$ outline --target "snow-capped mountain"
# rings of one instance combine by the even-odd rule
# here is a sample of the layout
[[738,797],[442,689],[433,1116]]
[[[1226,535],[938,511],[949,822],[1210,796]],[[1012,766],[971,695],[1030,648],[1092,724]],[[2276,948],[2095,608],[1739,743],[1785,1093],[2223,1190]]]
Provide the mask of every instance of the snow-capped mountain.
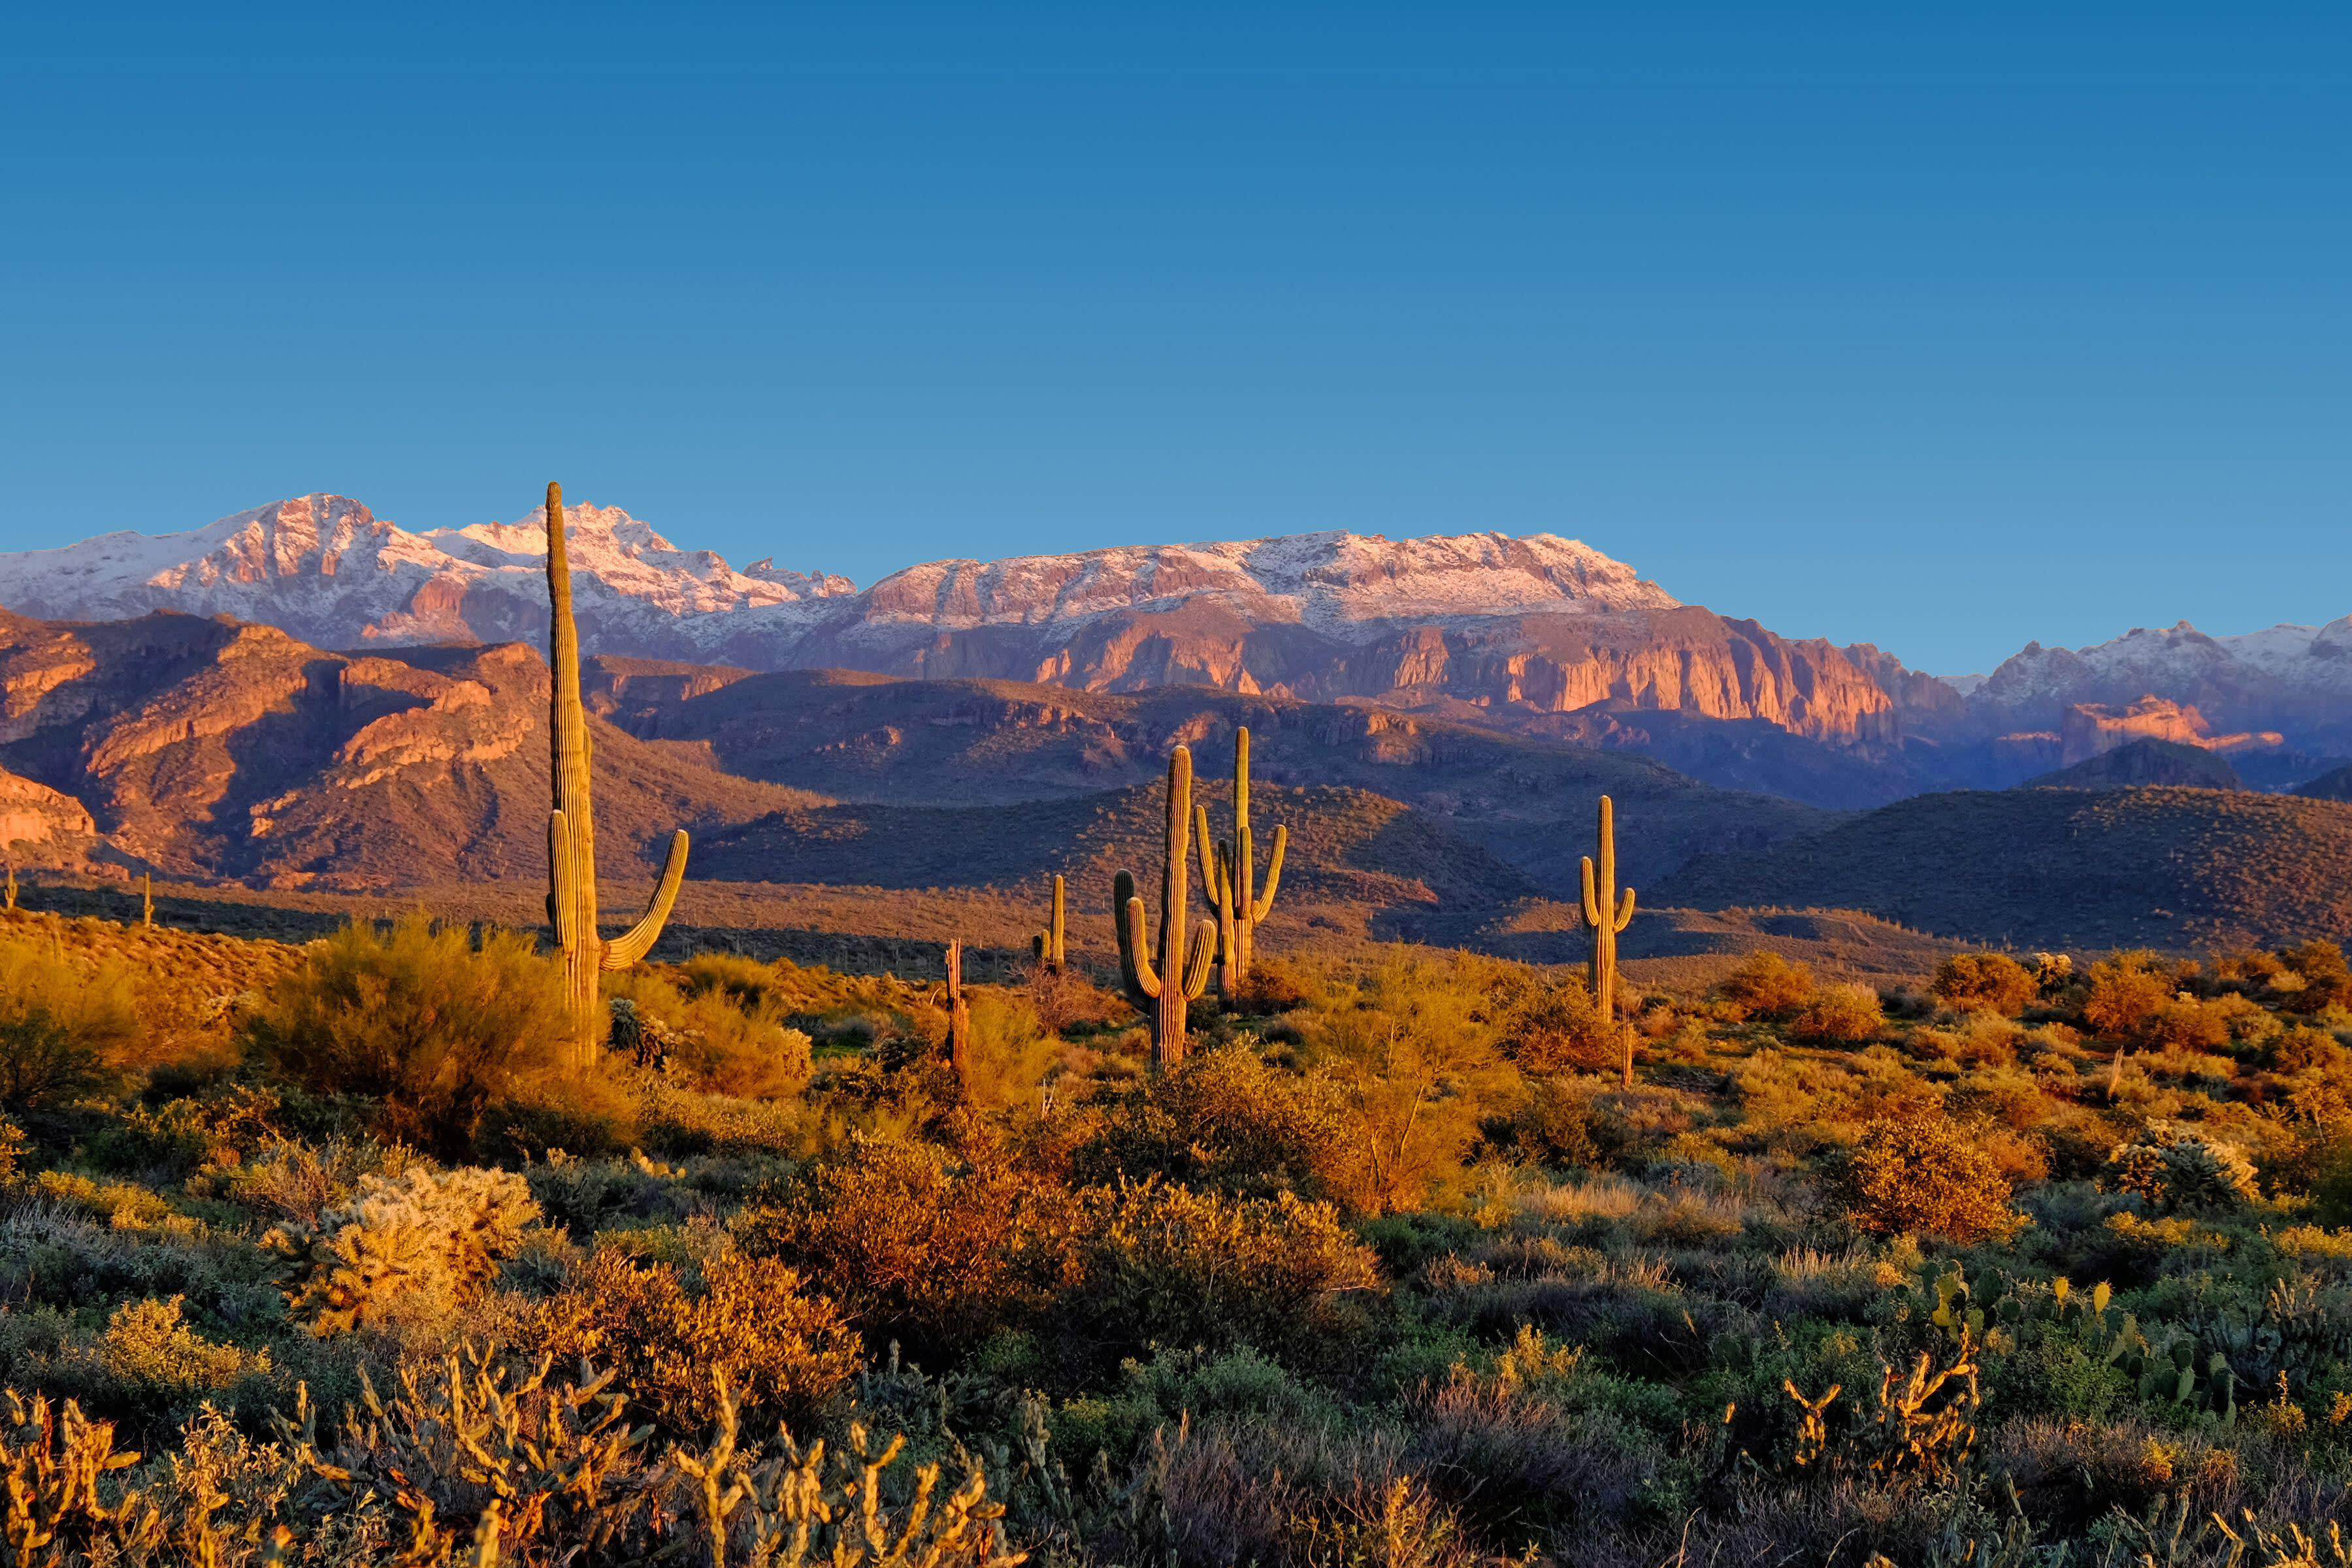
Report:
[[2215,731],[2278,731],[2305,745],[2352,740],[2352,616],[2319,626],[2283,625],[2244,635],[2212,637],[2184,622],[2164,630],[2139,628],[2103,643],[2073,650],[2032,644],[1966,689],[1969,709],[1984,721],[2019,728],[2055,728],[2069,709],[2082,705],[2120,710],[2150,697],[2196,710]]
[[[315,493],[241,512],[192,531],[154,536],[118,531],[58,549],[0,554],[0,603],[20,614],[46,619],[112,619],[163,609],[236,617],[277,626],[318,647],[344,647],[544,637],[546,537],[540,519],[413,533],[376,516],[350,498]],[[681,630],[706,617],[855,591],[847,578],[778,571],[766,563],[738,572],[712,552],[680,551],[650,527],[616,509],[583,505],[566,508],[583,637],[618,650],[688,653],[693,643]]]

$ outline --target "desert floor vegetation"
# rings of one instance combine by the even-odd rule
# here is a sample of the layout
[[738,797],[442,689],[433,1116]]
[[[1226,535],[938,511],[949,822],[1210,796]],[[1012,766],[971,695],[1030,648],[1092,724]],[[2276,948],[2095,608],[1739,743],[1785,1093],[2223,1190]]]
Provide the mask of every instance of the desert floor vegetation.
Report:
[[301,948],[12,913],[0,939],[0,1536],[17,1563],[1377,1564],[1762,1563],[2277,1564],[2327,1562],[2352,1489],[2352,972],[2329,944],[2181,961],[2131,952],[2032,961],[1970,952],[1884,994],[1759,952],[1707,993],[1621,994],[1622,1020],[1595,1012],[1583,971],[1385,947],[1314,959],[1261,952],[1248,986],[1192,1003],[1184,1061],[1154,1074],[1147,1021],[1077,967],[971,986],[964,1073],[948,1068],[940,984],[709,954],[607,974],[601,1059],[576,1064],[556,964],[522,935],[408,921],[352,927]]

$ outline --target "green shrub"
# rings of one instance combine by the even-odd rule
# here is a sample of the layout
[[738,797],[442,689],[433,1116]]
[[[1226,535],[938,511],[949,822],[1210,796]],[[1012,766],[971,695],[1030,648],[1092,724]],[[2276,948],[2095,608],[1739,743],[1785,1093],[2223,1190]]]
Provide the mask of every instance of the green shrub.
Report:
[[268,1242],[300,1268],[289,1299],[291,1313],[320,1336],[396,1321],[443,1317],[491,1278],[499,1259],[516,1251],[539,1210],[523,1178],[511,1173],[476,1168],[442,1172],[415,1166],[397,1180],[364,1175],[354,1201],[322,1213],[314,1226],[289,1226],[271,1234]]
[[523,1099],[562,1068],[568,1046],[562,984],[558,966],[535,953],[530,937],[509,931],[487,931],[477,952],[463,929],[436,927],[425,915],[414,913],[382,931],[355,921],[313,947],[305,963],[275,984],[247,1027],[247,1049],[272,1070],[313,1093],[373,1096],[387,1131],[444,1149],[465,1148],[487,1107],[499,1100]]
[[1964,1129],[1940,1117],[1908,1116],[1876,1120],[1868,1124],[1850,1152],[1843,1177],[1853,1218],[1863,1229],[1881,1234],[1934,1234],[1964,1243],[2008,1236],[2020,1222],[2009,1205],[2010,1184]]
[[1055,1314],[1065,1328],[1108,1351],[1157,1343],[1183,1347],[1248,1343],[1276,1353],[1306,1350],[1331,1340],[1345,1321],[1339,1306],[1343,1293],[1370,1290],[1381,1283],[1374,1256],[1348,1234],[1331,1205],[1302,1201],[1288,1192],[1261,1200],[1194,1191],[1154,1179],[1089,1189],[1083,1194],[1076,1278],[1062,1293]]
[[2129,953],[2092,965],[2088,977],[2089,991],[2082,1008],[2084,1024],[2104,1037],[2137,1043],[2159,1011],[2175,999],[2176,986],[2151,968],[2152,954]]
[[1080,1181],[1103,1183],[1160,1175],[1189,1184],[1258,1195],[1284,1190],[1343,1203],[1362,1185],[1358,1129],[1341,1089],[1323,1073],[1301,1074],[1269,1065],[1246,1043],[1195,1052],[1175,1070],[1105,1098],[1102,1127],[1074,1156],[1074,1169]]
[[1930,987],[1937,1000],[1958,1011],[1989,1011],[2006,1016],[2017,1016],[2040,995],[2040,984],[2034,974],[2012,959],[2000,953],[1963,952],[1946,958],[1938,967]]

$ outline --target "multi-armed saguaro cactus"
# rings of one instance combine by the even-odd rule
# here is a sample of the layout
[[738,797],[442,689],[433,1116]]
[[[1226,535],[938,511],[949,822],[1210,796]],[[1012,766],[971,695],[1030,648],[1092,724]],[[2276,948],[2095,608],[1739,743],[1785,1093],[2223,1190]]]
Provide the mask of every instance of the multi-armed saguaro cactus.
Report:
[[1153,1004],[1152,1042],[1154,1068],[1172,1068],[1183,1058],[1188,1003],[1202,994],[1215,954],[1214,932],[1206,924],[1189,931],[1188,835],[1191,825],[1192,761],[1188,748],[1178,746],[1170,758],[1165,817],[1161,902],[1156,957],[1147,942],[1145,908],[1130,871],[1119,870],[1114,882],[1114,910],[1122,974],[1127,990],[1139,1005]]
[[[1604,794],[1600,799],[1598,823],[1598,878],[1593,858],[1583,858],[1581,864],[1583,913],[1594,934],[1591,974],[1593,997],[1604,1028],[1616,1028],[1617,936],[1626,928],[1634,911],[1635,891],[1629,886],[1619,900],[1617,891],[1612,800]],[[1630,1030],[1625,1036],[1622,1082],[1628,1088],[1633,1084],[1633,1048]]]
[[968,1056],[971,1029],[971,1014],[962,977],[963,945],[960,939],[950,942],[945,952],[945,987],[948,1005],[948,1060],[960,1084],[968,1084]]
[[551,717],[552,804],[549,823],[551,886],[548,901],[549,920],[563,958],[568,1001],[581,1067],[594,1062],[606,1015],[598,999],[600,971],[624,969],[642,958],[656,941],[677,898],[688,857],[688,834],[676,830],[659,882],[643,919],[623,937],[606,940],[599,931],[591,793],[590,737],[580,693],[580,658],[564,539],[564,515],[560,485],[551,482],[547,488],[548,574],[551,603],[551,657],[552,685]]
[[1045,930],[1032,938],[1033,951],[1040,965],[1049,972],[1059,973],[1066,965],[1065,920],[1066,910],[1066,888],[1064,876],[1057,874],[1053,877],[1050,921]]
[[1206,899],[1217,914],[1220,953],[1220,994],[1229,1001],[1238,995],[1247,980],[1253,961],[1255,925],[1265,919],[1275,900],[1286,847],[1286,826],[1277,826],[1263,892],[1254,897],[1255,861],[1250,816],[1250,738],[1247,727],[1237,727],[1234,741],[1234,835],[1222,843],[1212,840],[1206,805],[1197,807],[1200,859]]

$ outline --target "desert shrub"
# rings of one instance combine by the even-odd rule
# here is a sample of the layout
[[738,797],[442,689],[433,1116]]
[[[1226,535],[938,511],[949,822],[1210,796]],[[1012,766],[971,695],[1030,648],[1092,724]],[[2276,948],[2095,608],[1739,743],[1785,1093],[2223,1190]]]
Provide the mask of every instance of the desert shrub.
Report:
[[1532,988],[1513,1005],[1501,1023],[1501,1046],[1524,1073],[1595,1072],[1616,1065],[1622,1050],[1622,1042],[1600,1014],[1590,990],[1581,981],[1572,980]]
[[1716,995],[1734,1016],[1742,1018],[1786,1016],[1804,1005],[1813,994],[1816,985],[1809,964],[1790,962],[1774,949],[1759,949],[1742,961],[1716,988]]
[[1885,1027],[1885,1016],[1876,990],[1864,984],[1836,984],[1816,990],[1791,1021],[1791,1032],[1801,1038],[1841,1043],[1859,1043],[1877,1037]]
[[2166,976],[2152,970],[2152,954],[2128,953],[2094,964],[2088,973],[2088,993],[2081,1009],[2085,1025],[2104,1037],[2137,1042],[2159,1011],[2175,999],[2176,988]]
[[1346,1203],[1361,1184],[1357,1128],[1341,1088],[1321,1073],[1300,1074],[1269,1065],[1246,1043],[1193,1053],[1176,1070],[1103,1098],[1104,1118],[1097,1132],[1073,1154],[1073,1168],[1080,1181],[1108,1183],[1123,1176],[1139,1180],[1155,1174],[1188,1184],[1260,1196],[1281,1189]]
[[2150,1122],[2133,1142],[2118,1146],[2109,1157],[2105,1176],[2111,1189],[2132,1194],[2165,1212],[2216,1212],[2239,1207],[2257,1196],[2253,1169],[2235,1144],[2172,1123]]
[[1481,1134],[1486,1151],[1500,1156],[1568,1170],[1599,1165],[1612,1150],[1604,1129],[1595,1121],[1589,1079],[1582,1083],[1549,1076],[1529,1080],[1519,1096],[1481,1124]]
[[981,1146],[961,1159],[934,1147],[860,1136],[843,1158],[820,1168],[790,1203],[749,1210],[738,1220],[737,1236],[747,1251],[799,1264],[822,1292],[841,1303],[856,1325],[877,1342],[901,1336],[926,1349],[967,1347],[1041,1308],[1064,1274],[1072,1204],[1063,1192],[1015,1168],[1000,1152]]
[[1910,1116],[1873,1121],[1864,1131],[1850,1152],[1843,1176],[1854,1222],[1864,1229],[1881,1234],[1925,1233],[1967,1242],[2008,1236],[2018,1223],[2009,1203],[2011,1185],[1966,1130],[1943,1117]]
[[600,1249],[579,1268],[562,1290],[542,1304],[530,1348],[568,1365],[586,1362],[617,1373],[633,1403],[676,1433],[700,1431],[719,1415],[714,1375],[723,1376],[741,1407],[764,1422],[803,1423],[842,1389],[859,1364],[859,1344],[832,1300],[804,1289],[799,1273],[780,1261],[726,1251],[704,1262],[689,1278],[669,1263],[643,1263],[616,1249]]
[[1960,1011],[1989,1011],[2007,1016],[2017,1016],[2039,996],[2040,984],[2034,974],[2003,953],[1965,952],[1952,955],[1939,964],[1932,984],[1933,994],[1946,1005]]
[[289,1226],[271,1234],[269,1243],[299,1268],[289,1298],[291,1313],[320,1336],[401,1320],[429,1320],[446,1314],[491,1277],[499,1259],[516,1251],[539,1210],[523,1178],[511,1173],[476,1168],[442,1172],[413,1166],[398,1180],[364,1175],[354,1201],[322,1213],[314,1226]]
[[20,1110],[68,1101],[108,1085],[138,1040],[141,1030],[131,973],[115,963],[69,956],[29,939],[0,939],[0,1105]]
[[536,953],[528,935],[487,931],[478,952],[462,929],[439,927],[415,913],[383,931],[355,921],[313,947],[306,963],[277,983],[247,1026],[247,1049],[270,1069],[316,1094],[363,1094],[378,1100],[383,1126],[396,1135],[446,1148],[464,1145],[484,1109],[495,1100],[527,1098],[537,1083],[561,1069],[568,1045],[565,1001],[558,967]]
[[1460,1160],[1477,1138],[1479,1121],[1493,1098],[1507,1097],[1518,1076],[1497,1048],[1490,1008],[1496,976],[1491,963],[1464,955],[1444,962],[1394,958],[1334,981],[1300,1018],[1310,1064],[1328,1071],[1359,1126],[1365,1179],[1357,1206],[1380,1211],[1421,1205],[1434,1188],[1459,1176]]
[[1025,995],[992,986],[973,987],[969,995],[971,1034],[967,1051],[965,1086],[971,1103],[987,1110],[1035,1103],[1038,1090],[1061,1049],[1059,1043],[1048,1034],[1034,1005]]
[[50,1392],[76,1394],[94,1411],[146,1424],[187,1418],[206,1400],[229,1405],[247,1389],[262,1395],[276,1392],[269,1351],[250,1352],[205,1339],[184,1321],[184,1297],[176,1295],[164,1299],[150,1297],[121,1303],[110,1314],[106,1327],[92,1342],[70,1346],[35,1374]]
[[204,1184],[205,1191],[274,1220],[315,1226],[324,1212],[352,1200],[365,1177],[400,1178],[418,1159],[401,1144],[382,1144],[369,1139],[330,1139],[315,1144],[297,1140],[273,1139],[252,1156],[218,1172]]
[[1065,1329],[1109,1352],[1155,1343],[1219,1347],[1243,1342],[1271,1352],[1303,1349],[1330,1338],[1341,1327],[1340,1294],[1370,1289],[1380,1282],[1374,1256],[1349,1235],[1331,1205],[1307,1202],[1286,1192],[1263,1200],[1197,1192],[1156,1179],[1087,1189],[1082,1195],[1076,1277],[1060,1295],[1055,1315]]

